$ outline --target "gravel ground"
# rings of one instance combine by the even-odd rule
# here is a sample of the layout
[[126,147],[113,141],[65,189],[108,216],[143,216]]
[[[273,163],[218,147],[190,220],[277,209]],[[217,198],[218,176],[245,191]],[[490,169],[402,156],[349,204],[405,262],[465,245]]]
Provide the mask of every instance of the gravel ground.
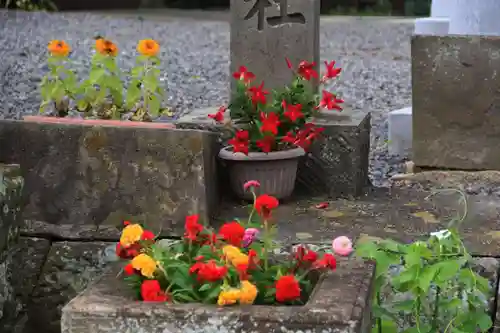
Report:
[[[0,97],[2,118],[18,118],[23,115],[37,112],[39,100],[36,88],[46,70],[46,45],[50,39],[64,39],[70,43],[74,51],[71,56],[77,70],[83,74],[89,66],[89,52],[97,35],[101,35],[116,41],[122,52],[120,57],[121,65],[128,69],[133,65],[136,41],[143,38],[157,39],[162,46],[162,55],[165,81],[168,85],[170,102],[181,114],[193,108],[219,105],[227,102],[229,73],[229,25],[225,22],[181,20],[153,21],[122,18],[112,18],[96,14],[58,14],[14,12],[0,11]],[[335,90],[351,105],[372,110],[372,149],[370,169],[373,183],[377,186],[388,186],[388,176],[401,171],[403,157],[388,156],[386,144],[387,136],[387,113],[391,110],[409,105],[411,101],[410,62],[410,37],[412,29],[411,20],[404,23],[378,19],[363,18],[347,20],[325,20],[321,26],[321,57],[325,60],[336,60],[344,70],[341,79],[335,83]]]

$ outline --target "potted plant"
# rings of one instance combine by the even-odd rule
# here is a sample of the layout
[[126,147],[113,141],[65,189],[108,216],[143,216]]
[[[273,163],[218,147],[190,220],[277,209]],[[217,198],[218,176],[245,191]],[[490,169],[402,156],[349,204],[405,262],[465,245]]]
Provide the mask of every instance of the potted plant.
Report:
[[[237,87],[227,108],[222,106],[218,112],[208,116],[217,122],[224,123],[234,130],[234,136],[228,141],[229,145],[221,149],[219,156],[227,164],[231,187],[237,196],[244,199],[253,199],[250,193],[243,191],[243,184],[249,179],[258,180],[262,185],[261,190],[280,199],[289,197],[294,190],[299,158],[304,155],[305,151],[320,134],[323,129],[315,126],[311,121],[321,109],[342,110],[340,104],[344,102],[333,93],[323,90],[321,97],[316,93],[315,84],[319,78],[322,84],[337,77],[342,69],[335,67],[335,62],[326,62],[326,71],[320,79],[314,63],[303,61],[295,68],[287,58],[287,66],[294,72],[294,78],[290,84],[271,92],[264,90],[264,82],[254,86],[255,75],[242,65],[233,75],[237,82]],[[224,117],[226,109],[230,109],[230,120],[226,121]]]
[[245,187],[255,198],[252,211],[247,221],[235,221],[226,223],[217,231],[212,230],[201,224],[197,215],[187,216],[185,223],[185,233],[183,239],[176,241],[156,241],[153,232],[144,229],[141,225],[127,222],[116,248],[118,256],[126,261],[122,274],[140,300],[152,302],[217,304],[221,306],[240,305],[300,305],[306,303],[321,275],[329,271],[335,270],[337,265],[334,253],[347,256],[352,252],[352,242],[344,236],[330,245],[320,247],[315,251],[304,245],[296,246],[292,256],[279,257],[274,255],[277,244],[273,239],[277,230],[271,214],[278,205],[278,199],[266,194],[257,196],[255,190],[260,184],[256,181],[250,181]]
[[[64,40],[52,40],[48,46],[49,56],[48,60],[49,72],[42,80],[40,87],[42,102],[40,108],[40,116],[26,116],[24,120],[42,122],[54,122],[46,117],[67,118],[68,120],[59,119],[55,122],[81,122],[83,120],[100,120],[114,120],[113,125],[120,125],[120,120],[149,122],[163,114],[172,112],[167,108],[162,107],[163,93],[159,78],[160,72],[160,60],[157,56],[161,47],[156,41],[148,39],[139,41],[137,48],[139,54],[136,61],[137,65],[130,70],[130,83],[126,88],[122,80],[122,72],[116,62],[119,47],[111,41],[98,36],[95,43],[95,53],[92,58],[91,67],[88,78],[80,82],[71,67],[71,60],[69,56],[71,48]],[[158,123],[153,126],[158,128]],[[126,121],[125,125],[131,124]]]

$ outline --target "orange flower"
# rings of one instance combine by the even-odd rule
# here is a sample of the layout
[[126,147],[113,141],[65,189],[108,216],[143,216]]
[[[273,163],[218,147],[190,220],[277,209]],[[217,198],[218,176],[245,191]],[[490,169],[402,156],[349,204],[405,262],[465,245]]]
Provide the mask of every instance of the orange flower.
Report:
[[143,55],[148,56],[155,56],[159,53],[160,48],[159,44],[154,40],[150,39],[145,39],[147,40],[142,40],[138,42],[137,48],[138,52]]
[[111,41],[106,39],[101,38],[96,40],[95,46],[97,51],[98,52],[103,55],[105,55],[116,56],[118,52],[118,49],[116,45]]
[[60,56],[67,57],[71,50],[70,46],[65,42],[66,41],[61,40],[52,40],[48,45],[48,51],[54,56]]

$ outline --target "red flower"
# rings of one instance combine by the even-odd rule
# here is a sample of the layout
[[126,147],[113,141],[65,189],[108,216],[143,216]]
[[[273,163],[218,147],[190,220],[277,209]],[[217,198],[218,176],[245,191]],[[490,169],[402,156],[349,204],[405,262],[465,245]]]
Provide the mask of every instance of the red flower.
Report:
[[332,270],[335,270],[337,265],[336,262],[336,258],[331,254],[328,253],[324,254],[322,258],[313,263],[313,268],[318,269],[323,269],[328,268]]
[[277,114],[273,112],[267,113],[261,112],[260,116],[261,118],[262,124],[260,128],[261,132],[269,132],[275,135],[278,133],[278,127],[280,124],[279,118]]
[[141,246],[138,242],[126,248],[124,247],[119,243],[116,246],[116,252],[117,256],[123,259],[130,259],[135,257],[140,254]]
[[216,122],[221,123],[223,122],[224,118],[224,114],[227,109],[226,107],[222,106],[221,106],[218,111],[214,114],[208,114],[208,117],[214,119]]
[[239,130],[238,132],[237,130],[235,137],[229,140],[228,143],[232,145],[233,147],[233,151],[234,153],[239,152],[244,153],[242,154],[248,155],[249,149],[249,134],[247,130]]
[[215,260],[211,260],[206,263],[200,262],[193,264],[189,270],[190,274],[197,274],[197,278],[200,283],[207,282],[215,282],[220,280],[224,278],[228,270],[226,266],[217,266]]
[[278,280],[275,285],[276,291],[276,300],[281,303],[298,299],[301,295],[301,291],[299,283],[296,279],[294,275],[285,275],[281,277]]
[[289,132],[282,138],[282,142],[289,143],[300,147],[306,150],[311,144],[320,134],[324,129],[324,128],[315,127],[312,123],[306,123],[303,129],[299,130],[297,134],[292,133],[294,132]]
[[219,230],[219,234],[223,240],[232,245],[240,248],[245,232],[245,228],[239,223],[234,221],[234,222],[225,223]]
[[298,69],[297,71],[300,76],[306,80],[309,81],[313,78],[318,78],[318,74],[316,70],[314,68],[316,64],[313,62],[310,63],[306,61],[301,61],[299,64]]
[[127,264],[124,268],[124,273],[129,276],[132,275],[134,275],[136,272],[132,265],[133,264]]
[[256,105],[259,103],[262,104],[266,104],[266,95],[270,93],[269,92],[265,90],[263,90],[264,82],[263,82],[258,86],[254,86],[249,88],[248,91],[249,92],[251,96],[250,95],[253,104]]
[[192,216],[187,216],[185,220],[185,233],[184,237],[192,241],[196,240],[199,234],[203,229],[202,225],[198,223],[199,217],[199,215],[190,215]]
[[304,117],[304,114],[301,112],[302,106],[301,104],[289,105],[286,104],[286,101],[283,101],[282,104],[283,109],[285,109],[284,115],[289,118],[292,122],[295,122],[296,120]]
[[327,61],[325,61],[326,71],[322,78],[322,82],[324,82],[330,79],[332,79],[338,76],[340,73],[342,69],[340,68],[335,68],[335,61],[331,61],[329,64]]
[[319,107],[326,108],[329,110],[335,109],[340,111],[342,108],[339,104],[345,102],[341,99],[337,99],[335,95],[325,90],[323,90],[322,94],[322,98],[320,102]]
[[273,145],[275,141],[275,138],[271,136],[265,136],[264,138],[256,141],[256,145],[264,152],[267,153],[271,152]]
[[251,82],[255,77],[255,75],[251,72],[249,72],[245,66],[240,66],[238,71],[233,73],[233,77],[238,80],[242,80],[243,81],[247,84]]
[[255,203],[255,208],[258,214],[264,218],[266,220],[270,218],[272,210],[278,207],[279,203],[279,202],[275,197],[265,194],[263,194],[256,198]]
[[238,264],[235,268],[238,273],[240,281],[248,280],[249,278],[248,270],[249,266],[249,264],[247,263],[245,264]]
[[318,255],[316,252],[306,248],[303,246],[299,246],[296,253],[295,254],[295,259],[300,263],[298,264],[305,263],[312,263],[317,261]]
[[142,236],[141,235],[141,240],[154,240],[155,238],[155,237],[154,233],[148,230],[144,230]]
[[158,281],[156,280],[144,280],[141,286],[141,296],[144,301],[159,302],[163,302],[168,301],[168,297],[162,289]]

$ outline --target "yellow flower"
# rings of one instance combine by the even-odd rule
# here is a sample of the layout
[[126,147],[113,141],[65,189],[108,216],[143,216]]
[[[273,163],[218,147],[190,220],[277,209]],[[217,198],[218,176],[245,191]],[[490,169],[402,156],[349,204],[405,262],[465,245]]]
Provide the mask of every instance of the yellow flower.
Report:
[[253,304],[257,296],[258,292],[258,291],[255,285],[250,282],[245,280],[241,282],[240,294],[239,303],[242,304]]
[[97,52],[98,52],[103,55],[107,55],[116,56],[118,52],[118,49],[116,45],[111,41],[106,39],[101,38],[96,40],[95,45]]
[[230,245],[227,245],[222,248],[222,249],[224,256],[228,259],[226,260],[231,261],[235,258],[241,255],[243,255],[240,249],[234,246]]
[[139,241],[140,240],[143,233],[143,228],[138,224],[132,224],[127,226],[123,229],[122,234],[120,238],[120,244],[124,247],[128,247],[133,244]]
[[240,254],[240,255],[233,257],[231,261],[232,265],[236,267],[239,265],[244,265],[248,264],[248,260],[249,260],[248,256],[244,254]]
[[154,40],[150,39],[145,39],[147,40],[142,40],[138,42],[137,48],[138,52],[142,55],[149,56],[155,56],[159,53],[160,48],[159,44]]
[[219,295],[218,298],[217,304],[221,306],[234,304],[239,301],[241,292],[239,289],[237,289],[232,288],[227,290],[222,290]]
[[142,275],[149,278],[153,278],[157,267],[155,260],[149,256],[145,254],[139,254],[139,255],[133,258],[131,262],[133,268],[140,271]]

